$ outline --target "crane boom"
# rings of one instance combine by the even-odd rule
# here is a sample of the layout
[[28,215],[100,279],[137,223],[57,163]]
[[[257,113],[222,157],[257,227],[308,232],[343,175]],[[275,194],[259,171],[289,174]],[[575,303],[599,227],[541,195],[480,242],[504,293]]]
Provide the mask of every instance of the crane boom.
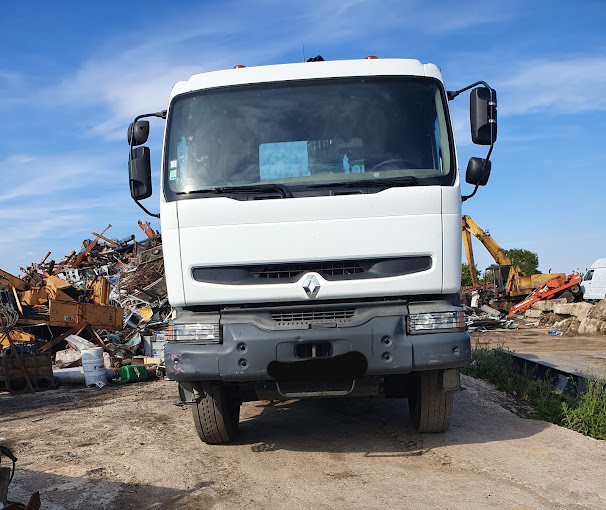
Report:
[[[511,261],[507,255],[506,251],[485,231],[468,215],[464,215],[462,218],[463,240],[467,254],[467,244],[471,245],[469,234],[474,235],[484,246],[498,265],[512,265]],[[468,237],[468,243],[466,243],[465,237]],[[469,254],[467,255],[468,261],[470,260]],[[473,256],[472,254],[471,260],[473,260]]]

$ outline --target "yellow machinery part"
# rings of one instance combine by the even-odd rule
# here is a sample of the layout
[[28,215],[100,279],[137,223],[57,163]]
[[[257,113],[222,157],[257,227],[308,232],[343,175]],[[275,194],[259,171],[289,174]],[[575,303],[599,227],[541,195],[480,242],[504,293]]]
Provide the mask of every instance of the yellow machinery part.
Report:
[[[33,342],[36,338],[30,334],[20,330],[12,330],[9,332],[11,340],[15,342]],[[9,341],[5,333],[0,333],[0,345],[5,346],[9,346]]]

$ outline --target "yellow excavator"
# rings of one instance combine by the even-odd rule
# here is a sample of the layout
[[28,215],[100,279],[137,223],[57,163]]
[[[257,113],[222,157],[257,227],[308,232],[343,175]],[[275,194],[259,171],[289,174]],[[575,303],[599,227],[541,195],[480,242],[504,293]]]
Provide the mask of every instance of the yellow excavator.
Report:
[[[566,278],[564,273],[553,273],[525,275],[518,266],[514,267],[505,250],[484,230],[468,215],[463,215],[462,220],[462,239],[472,280],[472,289],[477,289],[489,295],[492,307],[508,311],[512,304],[521,300],[543,285],[552,278],[559,276]],[[497,263],[485,271],[491,271],[493,284],[492,293],[478,282],[471,241],[472,235],[480,241]]]

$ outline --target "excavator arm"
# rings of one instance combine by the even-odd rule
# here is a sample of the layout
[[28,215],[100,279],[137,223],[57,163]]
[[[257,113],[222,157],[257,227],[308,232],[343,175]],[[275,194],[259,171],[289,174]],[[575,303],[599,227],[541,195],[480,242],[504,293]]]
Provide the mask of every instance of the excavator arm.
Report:
[[505,250],[467,214],[462,217],[462,236],[468,264],[472,273],[472,280],[474,288],[478,286],[477,278],[475,275],[475,266],[471,241],[471,235],[477,238],[484,246],[495,261],[498,266],[504,266],[507,272],[507,276],[503,280],[502,292],[508,296],[517,294],[519,290],[519,274],[521,271],[519,267],[514,268]]
[[469,246],[471,246],[470,234],[477,238],[484,246],[498,265],[512,265],[511,261],[507,255],[505,250],[485,231],[468,215],[464,215],[462,218],[462,227],[464,242],[465,247],[466,245],[466,254],[467,252],[467,246],[465,243],[465,237],[466,233],[469,240]]
[[472,247],[471,242],[471,235],[469,231],[465,229],[465,224],[463,219],[463,226],[462,233],[463,245],[465,250],[467,261],[471,276],[472,282],[472,287],[478,287],[479,283],[477,278],[476,269]]

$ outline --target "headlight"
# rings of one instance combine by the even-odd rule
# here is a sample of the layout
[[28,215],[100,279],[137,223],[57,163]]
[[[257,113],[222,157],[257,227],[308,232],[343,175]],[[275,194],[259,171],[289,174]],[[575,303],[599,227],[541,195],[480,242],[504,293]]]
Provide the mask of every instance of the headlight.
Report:
[[438,312],[411,314],[409,317],[409,330],[410,334],[427,332],[436,330],[453,329],[464,329],[466,325],[465,320],[465,315],[463,311],[453,311],[449,312]]
[[189,323],[187,324],[171,324],[168,328],[168,337],[169,341],[181,341],[201,343],[221,343],[220,324],[212,323]]

